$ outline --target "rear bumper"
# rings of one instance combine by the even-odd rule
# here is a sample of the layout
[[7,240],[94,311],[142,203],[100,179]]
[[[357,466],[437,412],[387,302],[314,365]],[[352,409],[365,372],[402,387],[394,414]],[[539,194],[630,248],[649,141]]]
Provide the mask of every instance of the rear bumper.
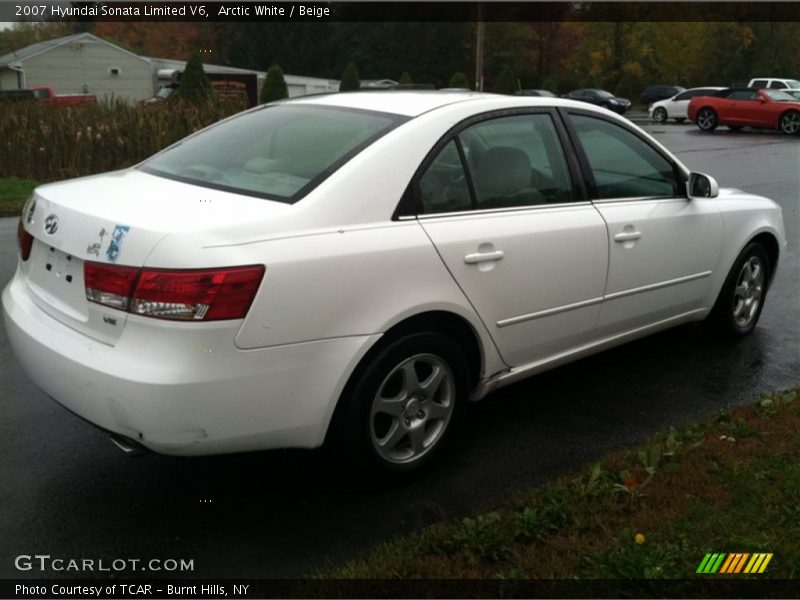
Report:
[[189,324],[145,319],[130,314],[124,332],[114,347],[94,340],[54,320],[31,301],[21,280],[16,275],[5,289],[2,296],[5,324],[12,351],[30,377],[42,390],[71,411],[102,428],[131,439],[156,452],[179,455],[214,454],[285,447],[316,447],[322,444],[331,414],[351,371],[380,335],[337,338],[242,351],[233,346],[239,321]]

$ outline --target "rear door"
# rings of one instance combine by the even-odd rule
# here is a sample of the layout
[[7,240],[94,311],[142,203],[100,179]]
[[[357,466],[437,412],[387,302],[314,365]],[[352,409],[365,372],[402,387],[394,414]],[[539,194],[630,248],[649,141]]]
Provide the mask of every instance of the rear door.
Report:
[[465,124],[439,143],[414,183],[419,221],[451,273],[490,332],[505,362],[512,366],[526,364],[586,343],[593,335],[606,278],[608,246],[604,221],[588,200],[582,186],[577,184],[578,168],[574,158],[563,151],[562,143],[565,133],[556,112],[549,110],[533,111],[508,111],[486,115]]

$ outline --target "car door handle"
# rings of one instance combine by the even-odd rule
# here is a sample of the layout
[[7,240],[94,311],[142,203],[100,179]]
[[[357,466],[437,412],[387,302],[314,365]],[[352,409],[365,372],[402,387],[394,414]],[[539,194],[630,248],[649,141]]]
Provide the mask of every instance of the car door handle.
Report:
[[630,231],[617,234],[614,236],[614,240],[619,243],[636,240],[640,239],[642,235],[640,231]]
[[481,252],[469,254],[464,257],[464,262],[468,264],[475,264],[485,262],[501,260],[504,256],[504,252],[499,250],[495,251],[482,253]]

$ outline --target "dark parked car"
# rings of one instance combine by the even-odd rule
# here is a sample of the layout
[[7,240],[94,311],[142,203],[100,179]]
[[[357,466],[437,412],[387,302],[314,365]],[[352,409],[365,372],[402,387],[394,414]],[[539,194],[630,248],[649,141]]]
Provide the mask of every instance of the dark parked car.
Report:
[[647,104],[666,99],[671,98],[677,94],[686,91],[684,87],[673,85],[651,85],[646,87],[641,96],[642,102]]
[[620,114],[624,114],[631,106],[631,102],[627,99],[615,96],[607,91],[599,89],[578,89],[570,92],[562,97],[589,103],[604,107]]

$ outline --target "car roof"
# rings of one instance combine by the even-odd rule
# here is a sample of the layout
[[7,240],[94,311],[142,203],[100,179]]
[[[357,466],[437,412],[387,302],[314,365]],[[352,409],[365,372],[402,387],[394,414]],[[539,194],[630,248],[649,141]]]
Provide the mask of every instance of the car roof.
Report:
[[557,106],[575,106],[574,102],[553,97],[543,97],[493,94],[477,92],[437,91],[404,91],[387,90],[383,91],[355,92],[338,93],[300,97],[285,101],[284,104],[309,104],[366,110],[416,117],[430,111],[450,105],[467,102],[477,102],[488,99],[506,103],[510,106],[530,105]]

